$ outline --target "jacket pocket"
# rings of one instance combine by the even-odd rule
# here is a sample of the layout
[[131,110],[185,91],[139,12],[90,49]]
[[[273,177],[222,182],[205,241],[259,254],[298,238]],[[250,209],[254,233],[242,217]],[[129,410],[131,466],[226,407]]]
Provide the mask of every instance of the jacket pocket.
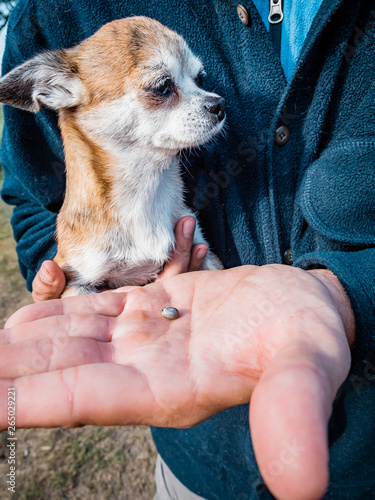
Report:
[[353,141],[345,141],[328,146],[319,158],[309,166],[304,175],[301,187],[301,206],[303,214],[308,224],[328,238],[350,245],[364,245],[375,244],[375,138],[368,138],[367,140]]

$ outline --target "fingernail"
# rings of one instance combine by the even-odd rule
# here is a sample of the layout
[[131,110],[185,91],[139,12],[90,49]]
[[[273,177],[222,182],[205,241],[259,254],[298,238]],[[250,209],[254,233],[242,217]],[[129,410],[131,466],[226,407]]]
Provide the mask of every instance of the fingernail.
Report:
[[183,233],[184,237],[191,239],[193,238],[195,229],[195,219],[191,218],[190,218],[183,222]]
[[197,257],[199,260],[203,260],[205,257],[208,251],[208,248],[207,248],[202,247],[197,250]]
[[46,284],[52,284],[54,280],[54,277],[50,274],[46,268],[44,263],[43,263],[40,270],[40,277],[42,281]]

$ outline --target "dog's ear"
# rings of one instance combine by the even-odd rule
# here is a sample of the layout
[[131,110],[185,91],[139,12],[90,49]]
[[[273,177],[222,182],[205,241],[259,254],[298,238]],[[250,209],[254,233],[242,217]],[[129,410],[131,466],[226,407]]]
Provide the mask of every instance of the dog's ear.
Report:
[[69,59],[67,51],[61,50],[59,51],[47,52],[39,55],[17,67],[0,79],[0,102],[33,112],[38,112],[42,104],[50,108],[55,109],[67,108],[76,106],[82,102],[83,96],[83,86],[74,66]]

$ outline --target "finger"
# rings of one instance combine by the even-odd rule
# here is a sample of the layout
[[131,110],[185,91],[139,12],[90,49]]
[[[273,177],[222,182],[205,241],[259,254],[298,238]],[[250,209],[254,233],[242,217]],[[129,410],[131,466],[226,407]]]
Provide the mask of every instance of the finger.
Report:
[[110,343],[102,342],[98,342],[95,340],[78,337],[71,337],[59,335],[52,338],[46,338],[41,340],[12,345],[4,345],[0,346],[0,356],[2,360],[0,367],[0,379],[16,378],[27,375],[32,375],[49,371],[53,371],[82,365],[112,361],[112,347]]
[[35,302],[54,299],[60,297],[64,289],[66,282],[65,276],[62,270],[54,261],[46,260],[48,261],[44,261],[33,282],[32,287],[32,296]]
[[334,388],[326,372],[313,361],[309,360],[293,351],[285,355],[279,355],[262,376],[252,395],[250,409],[250,427],[256,459],[262,476],[273,495],[281,500],[318,500],[324,495],[329,481],[328,461],[329,457],[327,431],[332,401],[338,387]]
[[70,314],[65,316],[54,316],[38,319],[30,323],[22,323],[0,332],[0,345],[17,344],[45,339],[50,339],[57,345],[64,345],[68,336],[75,337],[90,338],[102,342],[107,342],[111,340],[111,336],[116,324],[115,322],[116,318],[95,314]]
[[190,216],[181,218],[175,227],[175,248],[170,259],[166,264],[161,274],[159,275],[158,280],[165,279],[172,276],[187,272],[189,267],[192,247],[196,222],[195,218]]
[[4,328],[11,328],[18,324],[31,322],[41,318],[46,317],[70,314],[96,314],[115,317],[121,314],[124,308],[126,301],[126,294],[122,293],[113,294],[97,294],[80,296],[42,302],[26,306],[20,309],[9,318]]
[[193,246],[191,253],[190,264],[189,262],[188,272],[198,271],[202,269],[203,263],[208,251],[208,245],[204,244],[198,244]]
[[128,285],[115,289],[111,289],[100,292],[100,293],[104,294],[105,293],[129,293],[129,292],[138,288],[140,287],[138,285],[132,286]]
[[[22,323],[8,329],[0,331],[0,345],[13,345],[50,339],[56,347],[63,348],[68,341],[68,337],[78,337],[90,339],[100,342],[110,342],[111,340],[124,339],[131,337],[132,341],[127,343],[126,349],[131,349],[146,341],[154,339],[165,333],[171,325],[170,321],[165,321],[161,314],[161,307],[156,310],[149,311],[128,308],[121,317],[114,317],[95,314],[73,314],[42,318],[29,323]],[[124,342],[121,349],[125,349]],[[185,313],[181,310],[181,316]]]
[[154,398],[146,377],[135,368],[104,363],[100,364],[85,365],[58,371],[19,378],[14,381],[10,379],[0,381],[0,396],[3,403],[0,407],[0,425],[3,429],[7,427],[7,414],[6,410],[7,392],[9,387],[15,387],[17,404],[16,413],[16,427],[48,427],[65,426],[69,427],[88,424],[97,425],[124,425],[148,423],[152,421],[157,425],[157,417],[151,418],[154,413]]

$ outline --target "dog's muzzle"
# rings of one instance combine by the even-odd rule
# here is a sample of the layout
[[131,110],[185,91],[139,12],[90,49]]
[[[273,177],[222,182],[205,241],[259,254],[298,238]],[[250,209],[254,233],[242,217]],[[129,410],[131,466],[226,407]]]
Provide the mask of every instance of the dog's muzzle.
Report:
[[205,104],[204,107],[211,116],[212,119],[216,122],[221,122],[225,117],[225,99],[221,97],[217,96],[219,97],[211,97],[207,99]]

